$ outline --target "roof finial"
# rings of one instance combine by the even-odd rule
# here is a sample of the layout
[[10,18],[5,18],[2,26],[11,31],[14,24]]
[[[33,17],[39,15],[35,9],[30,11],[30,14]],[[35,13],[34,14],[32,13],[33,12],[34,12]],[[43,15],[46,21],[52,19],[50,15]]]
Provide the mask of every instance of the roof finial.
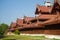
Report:
[[51,6],[50,1],[51,0],[45,0],[45,6]]

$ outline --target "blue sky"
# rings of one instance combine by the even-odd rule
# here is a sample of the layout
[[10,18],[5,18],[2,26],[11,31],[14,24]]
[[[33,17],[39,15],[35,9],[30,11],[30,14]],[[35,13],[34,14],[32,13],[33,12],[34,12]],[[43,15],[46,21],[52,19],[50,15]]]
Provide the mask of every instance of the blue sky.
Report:
[[[10,25],[11,22],[14,22],[18,19],[16,18],[20,18],[24,16],[33,17],[34,15],[35,10],[36,8],[36,4],[44,5],[44,1],[46,0],[0,0],[0,25],[1,23],[5,23],[9,25]],[[52,0],[51,1],[52,3]]]

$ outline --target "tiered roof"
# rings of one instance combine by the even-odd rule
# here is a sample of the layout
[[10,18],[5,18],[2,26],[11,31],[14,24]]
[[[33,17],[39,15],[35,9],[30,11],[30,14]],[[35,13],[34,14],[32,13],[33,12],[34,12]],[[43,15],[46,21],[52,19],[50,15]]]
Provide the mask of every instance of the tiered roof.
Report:
[[[24,16],[24,18],[22,19],[17,19],[16,23],[11,22],[13,23],[11,23],[11,27],[16,27],[18,29],[31,28],[40,28],[38,27],[43,28],[45,27],[43,26],[47,24],[48,25],[53,24],[60,23],[60,19],[58,19],[58,15],[56,14],[60,14],[60,12],[58,13],[54,12],[60,10],[60,6],[59,8],[60,4],[59,2],[60,2],[59,0],[57,0],[59,1],[55,0],[53,6],[49,6],[49,7],[37,5],[35,14],[40,14],[42,15],[40,15],[36,17],[30,17]],[[59,7],[57,9],[55,5],[58,4],[57,6]],[[53,12],[57,15],[49,15],[52,14],[53,14]],[[46,21],[43,22],[39,21],[42,20],[41,19]],[[50,13],[49,14],[45,14],[46,13]],[[34,23],[32,22],[33,20],[34,22]],[[45,13],[43,14],[41,13]],[[35,22],[36,22],[37,23],[35,23]],[[18,26],[20,27],[17,27]]]
[[49,7],[37,5],[35,14],[38,14],[42,12],[51,12],[52,8],[52,6]]

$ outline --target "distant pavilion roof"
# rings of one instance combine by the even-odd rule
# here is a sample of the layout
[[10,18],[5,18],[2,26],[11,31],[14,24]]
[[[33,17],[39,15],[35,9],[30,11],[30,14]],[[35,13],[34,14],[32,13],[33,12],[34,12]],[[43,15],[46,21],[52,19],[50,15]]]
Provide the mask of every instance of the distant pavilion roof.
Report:
[[11,22],[10,26],[13,27],[17,26],[16,25],[16,23],[15,22]]

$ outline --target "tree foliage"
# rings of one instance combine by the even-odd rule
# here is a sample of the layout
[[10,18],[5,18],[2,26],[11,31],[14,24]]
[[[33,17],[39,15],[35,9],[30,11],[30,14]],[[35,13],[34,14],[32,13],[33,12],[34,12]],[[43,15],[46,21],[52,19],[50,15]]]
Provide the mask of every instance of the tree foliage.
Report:
[[14,33],[15,34],[20,34],[20,31],[19,30],[15,30]]
[[3,23],[1,24],[0,25],[0,38],[3,36],[5,31],[7,30],[8,26],[7,24]]

